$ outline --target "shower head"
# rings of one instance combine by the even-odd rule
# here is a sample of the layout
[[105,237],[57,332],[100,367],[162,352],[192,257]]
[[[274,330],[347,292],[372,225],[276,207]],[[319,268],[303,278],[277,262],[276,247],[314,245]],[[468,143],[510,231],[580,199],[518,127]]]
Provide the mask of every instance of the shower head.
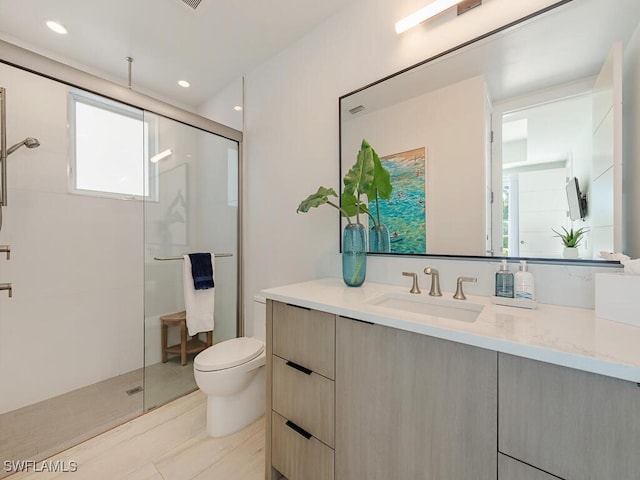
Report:
[[35,138],[31,137],[28,137],[21,142],[20,142],[10,147],[7,151],[7,156],[11,154],[17,150],[24,145],[28,148],[36,148],[40,146],[40,145],[39,141]]

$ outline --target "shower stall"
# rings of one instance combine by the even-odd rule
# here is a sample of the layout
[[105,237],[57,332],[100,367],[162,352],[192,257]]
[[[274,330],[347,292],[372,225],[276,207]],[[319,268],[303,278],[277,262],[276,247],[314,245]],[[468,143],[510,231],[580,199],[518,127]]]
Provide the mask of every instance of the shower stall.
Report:
[[[3,142],[1,172],[2,222],[0,229],[0,286],[8,286],[0,291],[0,460],[5,461],[40,460],[196,389],[193,378],[192,355],[184,366],[179,355],[170,355],[163,363],[160,317],[184,310],[181,256],[195,251],[223,254],[215,258],[215,343],[241,335],[240,220],[240,132],[209,121],[186,113],[155,101],[135,105],[135,93],[121,101],[92,93],[100,90],[64,79],[55,80],[0,62]],[[169,344],[180,343],[179,328],[168,330]],[[6,149],[6,137],[13,142],[25,139]],[[91,80],[93,87],[103,81]]]

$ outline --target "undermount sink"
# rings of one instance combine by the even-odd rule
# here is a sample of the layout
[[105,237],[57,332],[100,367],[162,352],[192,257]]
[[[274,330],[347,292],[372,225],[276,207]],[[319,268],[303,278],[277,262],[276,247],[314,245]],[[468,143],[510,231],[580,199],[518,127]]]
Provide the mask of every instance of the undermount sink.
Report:
[[437,297],[431,297],[420,294],[392,293],[387,293],[365,302],[370,305],[387,309],[406,312],[445,318],[467,322],[475,322],[485,305],[470,302],[465,300],[456,300]]

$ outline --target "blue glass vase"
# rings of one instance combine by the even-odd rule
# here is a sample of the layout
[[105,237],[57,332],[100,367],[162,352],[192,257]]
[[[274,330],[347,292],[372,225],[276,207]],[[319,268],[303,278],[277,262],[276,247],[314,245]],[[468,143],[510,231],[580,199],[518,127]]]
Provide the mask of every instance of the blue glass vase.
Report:
[[352,223],[345,226],[343,232],[343,243],[342,262],[343,278],[345,283],[349,286],[354,287],[358,287],[362,285],[365,279],[366,273],[366,247],[367,243],[365,226],[359,223]]
[[383,225],[375,225],[370,229],[369,236],[369,252],[386,253],[390,253],[391,251],[390,235],[387,227]]

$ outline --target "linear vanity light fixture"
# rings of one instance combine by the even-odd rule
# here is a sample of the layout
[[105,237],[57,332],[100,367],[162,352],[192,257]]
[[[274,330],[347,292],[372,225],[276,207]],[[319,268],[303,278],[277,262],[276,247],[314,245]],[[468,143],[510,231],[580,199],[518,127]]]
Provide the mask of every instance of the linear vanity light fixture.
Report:
[[482,4],[482,0],[437,0],[399,21],[395,25],[396,34],[402,33],[419,24],[426,21],[443,12],[457,5],[457,15],[461,15],[469,10]]
[[173,153],[172,149],[167,149],[151,157],[150,160],[151,163],[156,163],[169,156],[173,154]]

